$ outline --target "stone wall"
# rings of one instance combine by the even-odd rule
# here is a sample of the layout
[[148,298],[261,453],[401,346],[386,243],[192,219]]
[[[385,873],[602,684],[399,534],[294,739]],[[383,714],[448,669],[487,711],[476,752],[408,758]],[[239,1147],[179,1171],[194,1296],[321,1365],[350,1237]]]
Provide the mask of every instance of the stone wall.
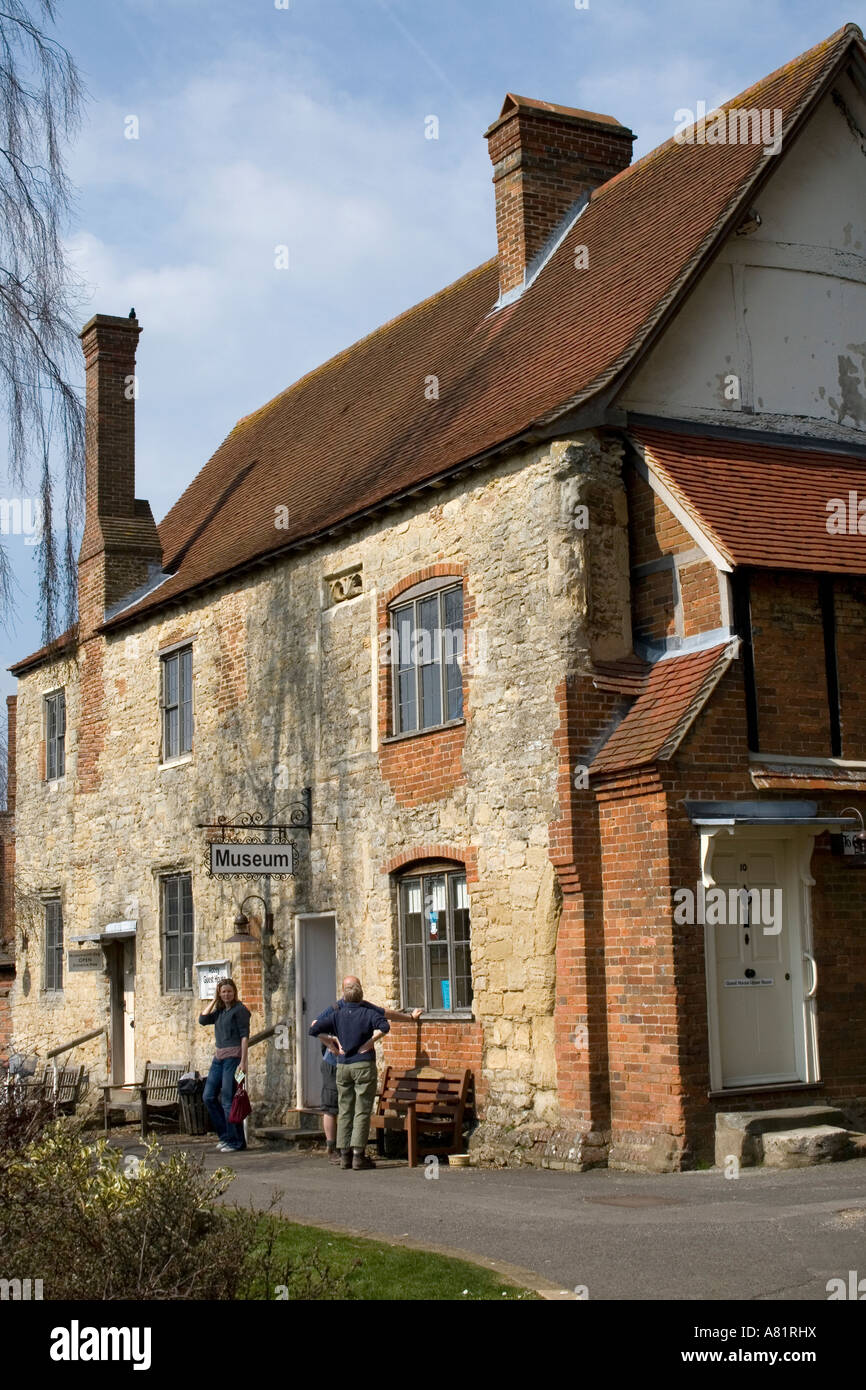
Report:
[[[195,960],[228,959],[248,990],[257,978],[227,941],[240,900],[251,891],[269,898],[280,948],[259,973],[253,1031],[295,1016],[294,912],[334,911],[338,924],[338,970],[358,973],[368,996],[393,1007],[401,1002],[394,866],[442,846],[470,867],[474,1020],[424,1021],[412,1046],[433,1063],[480,1066],[479,1089],[493,1123],[558,1124],[554,1011],[560,895],[548,827],[562,816],[561,688],[567,674],[596,644],[617,655],[630,640],[624,504],[617,449],[602,450],[592,435],[530,450],[425,497],[359,530],[89,644],[86,683],[75,660],[40,667],[20,680],[18,747],[18,889],[29,933],[14,996],[16,1025],[45,1047],[108,1021],[108,979],[100,970],[67,975],[62,995],[43,991],[40,896],[61,893],[66,938],[127,918],[138,921],[135,1023],[136,1073],[147,1058],[208,1064],[208,1038],[197,1025],[198,1001],[161,987],[159,879],[166,872],[191,871],[195,909]],[[404,741],[419,750],[400,759],[383,744],[379,656],[382,601],[431,566],[464,575],[476,656],[466,673],[464,723],[443,775],[434,734]],[[295,833],[300,857],[295,881],[210,879],[205,872],[205,824],[255,811],[268,823],[285,821],[298,790],[312,787],[314,830]],[[192,756],[160,766],[159,650],[187,638],[193,643],[195,742]],[[252,1092],[259,1116],[281,1114],[296,1098],[296,1037],[291,1034],[252,1053]],[[42,696],[59,685],[67,686],[67,773],[59,784],[41,781]],[[107,1040],[80,1049],[98,1082],[107,1074]],[[573,506],[585,494],[599,522],[595,532],[574,526]],[[426,764],[432,791],[412,792],[404,769]],[[391,1057],[403,1059],[405,1043],[398,1034],[389,1045]]]

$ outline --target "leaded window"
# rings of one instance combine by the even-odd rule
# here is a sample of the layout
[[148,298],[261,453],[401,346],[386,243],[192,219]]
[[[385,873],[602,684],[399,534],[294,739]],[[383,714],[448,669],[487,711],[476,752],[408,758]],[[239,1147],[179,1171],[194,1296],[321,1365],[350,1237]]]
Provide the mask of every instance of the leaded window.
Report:
[[397,604],[391,609],[394,724],[394,733],[419,732],[463,717],[463,595],[461,583],[422,593],[406,602]]
[[162,689],[161,698],[163,727],[162,756],[164,762],[191,752],[193,739],[192,656],[192,647],[187,647],[162,657]]
[[46,780],[55,780],[65,776],[65,739],[66,725],[65,690],[60,690],[45,696],[45,737],[46,757],[45,772]]
[[44,986],[46,990],[58,991],[63,989],[63,927],[61,902],[58,898],[44,902],[45,955],[44,964]]
[[166,992],[191,990],[192,985],[194,924],[191,874],[175,874],[162,878],[162,936],[163,958],[163,987]]
[[465,872],[436,871],[407,875],[399,880],[399,908],[403,979],[403,1006],[408,1009],[420,1007],[426,1011],[447,1012],[465,1011],[471,1008],[472,1000],[470,941],[470,914]]

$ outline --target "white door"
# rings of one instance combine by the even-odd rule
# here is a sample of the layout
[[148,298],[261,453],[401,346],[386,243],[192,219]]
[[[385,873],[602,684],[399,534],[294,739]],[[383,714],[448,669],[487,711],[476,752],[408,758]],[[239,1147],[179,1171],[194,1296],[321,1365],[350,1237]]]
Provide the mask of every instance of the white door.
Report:
[[135,1004],[135,939],[123,941],[122,952],[123,1042],[123,1054],[124,1058],[123,1073],[124,1084],[128,1085],[136,1082],[135,1063],[134,1008]]
[[309,1026],[315,1018],[335,1003],[338,996],[336,977],[336,922],[334,914],[309,914],[298,917],[298,973],[299,997],[297,1003],[300,1072],[299,1103],[302,1107],[319,1107],[321,1102],[321,1045],[308,1035]]
[[[806,1081],[806,1034],[802,980],[802,927],[799,883],[796,875],[792,842],[781,839],[750,839],[736,835],[714,851],[711,874],[716,886],[725,890],[724,925],[711,924],[710,888],[707,892],[707,941],[712,943],[715,966],[710,999],[711,1031],[716,1033],[722,1087]],[[761,909],[753,897],[748,904],[736,895],[739,889],[761,890]]]

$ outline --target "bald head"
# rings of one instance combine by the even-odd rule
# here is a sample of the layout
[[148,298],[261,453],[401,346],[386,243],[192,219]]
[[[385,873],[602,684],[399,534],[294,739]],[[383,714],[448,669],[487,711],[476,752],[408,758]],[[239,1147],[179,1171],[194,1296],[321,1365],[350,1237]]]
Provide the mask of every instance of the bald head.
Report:
[[345,976],[342,982],[342,989],[343,999],[347,1002],[360,1003],[363,997],[363,993],[361,983],[357,977],[351,976]]

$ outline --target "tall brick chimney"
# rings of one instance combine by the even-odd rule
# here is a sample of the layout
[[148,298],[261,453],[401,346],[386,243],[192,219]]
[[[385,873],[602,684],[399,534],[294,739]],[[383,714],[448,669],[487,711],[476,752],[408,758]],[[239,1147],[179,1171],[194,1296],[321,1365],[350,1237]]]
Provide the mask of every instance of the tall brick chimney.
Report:
[[141,329],[136,319],[96,314],[80,332],[86,367],[86,473],[85,524],[79,559],[79,641],[86,641],[104,620],[106,609],[147,582],[154,566],[161,566],[162,556],[158,534],[149,503],[135,497],[135,353]]
[[629,165],[634,134],[611,117],[507,94],[501,114],[485,133],[494,170],[500,291],[503,297],[525,285],[526,271],[576,202]]

